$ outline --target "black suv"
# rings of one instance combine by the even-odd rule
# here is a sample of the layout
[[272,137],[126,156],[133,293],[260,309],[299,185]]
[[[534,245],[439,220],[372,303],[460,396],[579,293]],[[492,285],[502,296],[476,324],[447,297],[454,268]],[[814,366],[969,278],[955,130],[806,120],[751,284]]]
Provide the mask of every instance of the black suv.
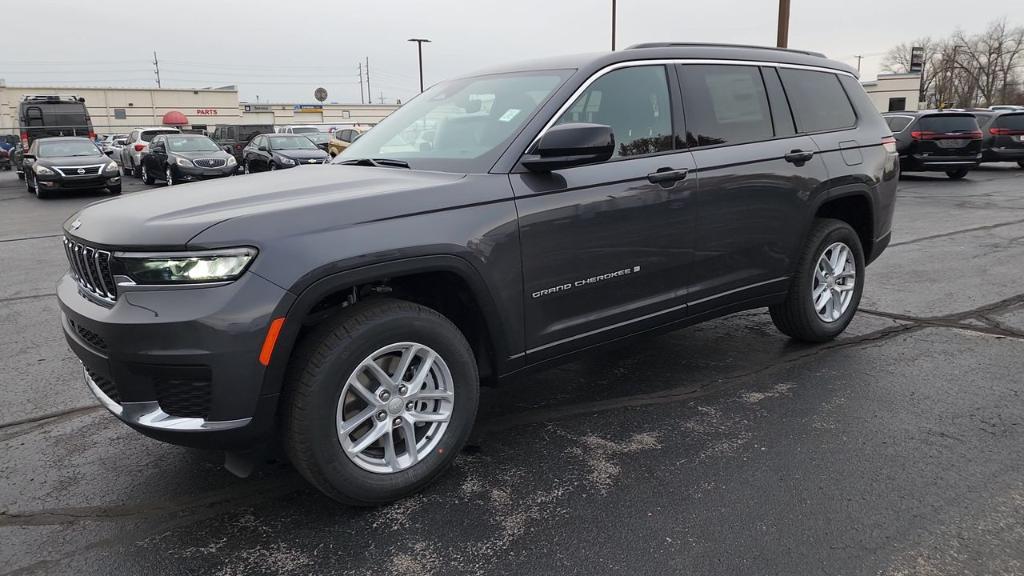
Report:
[[245,451],[277,437],[298,471],[329,496],[345,502],[372,505],[402,497],[430,483],[452,462],[469,435],[477,408],[479,386],[632,335],[679,327],[742,310],[767,306],[778,329],[795,339],[823,343],[844,331],[858,308],[867,266],[888,244],[899,172],[894,139],[849,67],[814,53],[730,46],[650,44],[599,56],[558,58],[504,67],[439,83],[394,112],[324,168],[195,184],[170,195],[147,192],[84,208],[63,225],[71,271],[57,285],[64,333],[84,366],[85,381],[100,402],[132,428],[168,442],[229,450],[228,468],[242,472]]
[[983,136],[982,145],[982,162],[1015,162],[1024,169],[1024,111],[992,111],[984,110],[970,112],[976,117]]
[[271,124],[248,124],[244,125],[226,125],[218,126],[211,137],[217,144],[235,156],[236,162],[242,163],[242,150],[255,136],[264,133],[270,133],[274,131],[274,126]]
[[951,179],[960,179],[966,176],[970,169],[978,166],[982,158],[982,133],[974,116],[967,112],[921,111],[902,111],[882,114],[885,120],[895,136],[902,171],[943,171]]

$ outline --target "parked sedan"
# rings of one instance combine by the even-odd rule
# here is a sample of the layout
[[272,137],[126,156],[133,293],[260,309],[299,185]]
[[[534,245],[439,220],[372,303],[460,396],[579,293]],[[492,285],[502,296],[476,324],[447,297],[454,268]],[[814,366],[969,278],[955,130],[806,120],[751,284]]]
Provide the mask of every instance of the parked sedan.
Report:
[[234,174],[237,168],[237,163],[233,155],[223,150],[209,137],[195,134],[168,134],[156,136],[151,142],[148,150],[141,158],[141,175],[144,182],[150,184],[157,180],[162,180],[169,186],[177,183],[226,177]]
[[246,173],[290,168],[302,164],[324,164],[330,159],[328,153],[320,149],[307,137],[301,134],[265,134],[254,137],[243,151],[243,168]]
[[348,127],[335,130],[331,135],[329,142],[329,148],[328,150],[332,157],[342,152],[363,133],[366,129],[358,127]]
[[23,155],[23,167],[28,190],[41,199],[49,196],[56,190],[108,189],[112,194],[120,194],[122,187],[119,167],[116,163],[105,156],[92,140],[84,137],[49,137],[36,139]]

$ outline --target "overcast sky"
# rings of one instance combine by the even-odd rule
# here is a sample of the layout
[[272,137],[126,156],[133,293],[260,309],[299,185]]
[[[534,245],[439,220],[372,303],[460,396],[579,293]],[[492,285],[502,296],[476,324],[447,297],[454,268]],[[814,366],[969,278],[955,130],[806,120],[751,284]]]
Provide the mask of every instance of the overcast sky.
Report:
[[[418,91],[416,49],[407,39],[420,36],[434,41],[424,46],[425,84],[497,63],[550,55],[610,49],[610,0],[351,0],[135,1],[34,0],[4,6],[3,49],[0,53],[0,77],[10,85],[154,86],[152,51],[158,51],[163,86],[188,88],[238,84],[242,101],[310,102],[316,86],[328,88],[329,101],[360,102],[358,63],[370,58],[370,81],[374,99],[407,99]],[[973,33],[1003,15],[1016,25],[1024,24],[1024,0],[984,0],[984,10],[964,10],[964,0],[793,0],[789,46],[819,51],[855,65],[854,54],[864,55],[862,79],[875,77],[884,52],[892,45],[926,35],[945,36],[959,27]],[[775,45],[777,0],[618,0],[618,46],[647,41],[697,41]]]

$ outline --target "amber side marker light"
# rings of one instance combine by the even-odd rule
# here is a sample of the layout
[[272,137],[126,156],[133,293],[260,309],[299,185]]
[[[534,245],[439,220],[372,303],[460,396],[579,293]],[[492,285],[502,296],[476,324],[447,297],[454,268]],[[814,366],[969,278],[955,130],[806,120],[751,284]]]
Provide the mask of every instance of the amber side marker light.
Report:
[[285,320],[284,316],[273,320],[270,325],[265,338],[259,357],[259,361],[263,366],[268,366],[275,346],[279,335]]

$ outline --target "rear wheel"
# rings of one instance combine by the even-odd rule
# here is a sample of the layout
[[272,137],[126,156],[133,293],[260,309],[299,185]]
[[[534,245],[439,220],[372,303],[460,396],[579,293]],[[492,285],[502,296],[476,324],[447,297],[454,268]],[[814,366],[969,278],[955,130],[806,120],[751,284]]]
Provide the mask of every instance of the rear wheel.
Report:
[[376,505],[402,498],[422,489],[449,467],[471,432],[477,408],[479,389],[476,363],[471,348],[457,327],[436,311],[410,302],[395,300],[380,300],[361,303],[325,322],[302,340],[289,364],[283,419],[285,447],[292,463],[303,476],[331,498],[353,505]]
[[823,342],[833,339],[845,330],[856,312],[862,292],[865,266],[861,243],[855,231],[845,222],[833,219],[818,219],[813,226],[785,301],[769,308],[772,320],[779,330],[794,339],[812,342]]
[[171,186],[175,184],[173,171],[171,165],[167,165],[165,172],[165,181],[167,186]]
[[1019,167],[1024,168],[1024,161],[1019,161],[1018,163]]
[[965,168],[950,170],[945,171],[948,178],[954,180],[958,180],[964,178],[968,174],[969,170]]
[[141,177],[144,183],[148,185],[151,185],[155,183],[155,179],[152,174],[149,173],[147,168],[144,163],[141,168]]

